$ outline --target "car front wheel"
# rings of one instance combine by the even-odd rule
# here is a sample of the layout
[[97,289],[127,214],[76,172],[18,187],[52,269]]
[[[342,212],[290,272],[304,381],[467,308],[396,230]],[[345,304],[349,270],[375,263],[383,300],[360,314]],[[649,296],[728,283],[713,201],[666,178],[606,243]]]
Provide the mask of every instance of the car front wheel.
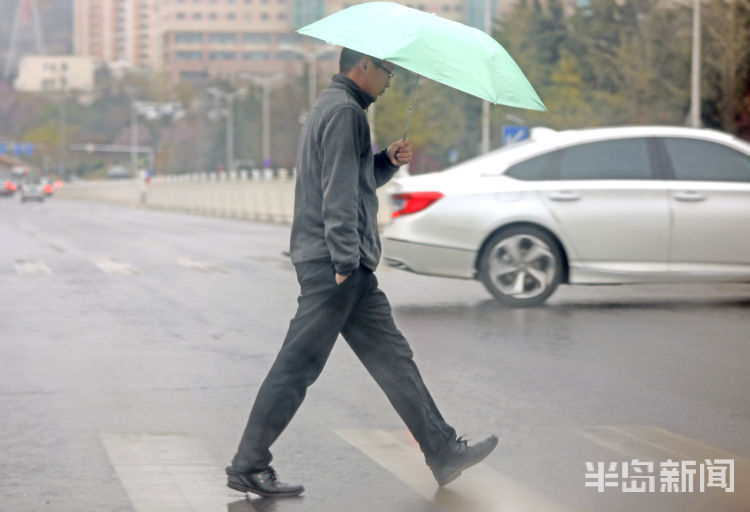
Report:
[[557,244],[545,231],[529,226],[512,228],[498,233],[491,238],[486,245],[479,262],[479,277],[486,288],[499,302],[512,307],[525,307],[540,305],[553,293],[560,282],[563,268],[561,250]]

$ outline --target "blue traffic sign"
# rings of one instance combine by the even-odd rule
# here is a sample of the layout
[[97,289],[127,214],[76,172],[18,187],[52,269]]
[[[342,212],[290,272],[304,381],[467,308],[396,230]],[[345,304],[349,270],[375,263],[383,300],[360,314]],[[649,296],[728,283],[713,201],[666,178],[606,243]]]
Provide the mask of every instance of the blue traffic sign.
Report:
[[504,125],[502,133],[502,145],[505,146],[522,141],[529,137],[529,130],[527,126],[517,125]]
[[7,152],[7,148],[5,143],[0,143],[0,155],[5,155]]

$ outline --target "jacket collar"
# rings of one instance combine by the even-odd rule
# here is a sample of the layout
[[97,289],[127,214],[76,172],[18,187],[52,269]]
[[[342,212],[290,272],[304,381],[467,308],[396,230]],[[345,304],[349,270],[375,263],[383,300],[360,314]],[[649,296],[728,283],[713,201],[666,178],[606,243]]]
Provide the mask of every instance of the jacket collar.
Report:
[[354,97],[363,109],[367,109],[375,100],[375,98],[360,88],[353,80],[342,74],[335,74],[332,78],[332,87],[346,90],[350,95]]

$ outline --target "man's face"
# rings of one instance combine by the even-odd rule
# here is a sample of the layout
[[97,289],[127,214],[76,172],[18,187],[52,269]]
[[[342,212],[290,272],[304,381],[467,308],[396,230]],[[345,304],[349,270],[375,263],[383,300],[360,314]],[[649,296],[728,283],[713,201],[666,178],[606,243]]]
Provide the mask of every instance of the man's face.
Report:
[[390,86],[390,80],[393,74],[394,64],[384,61],[369,60],[369,64],[367,68],[367,80],[368,86],[366,90],[369,94],[376,98],[384,92],[386,88]]

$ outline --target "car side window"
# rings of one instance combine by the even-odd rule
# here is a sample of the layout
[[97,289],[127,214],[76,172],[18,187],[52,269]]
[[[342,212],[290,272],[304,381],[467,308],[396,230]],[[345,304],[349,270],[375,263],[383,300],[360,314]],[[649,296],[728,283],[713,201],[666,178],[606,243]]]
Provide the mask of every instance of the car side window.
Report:
[[596,142],[577,145],[565,149],[562,155],[559,170],[559,179],[564,180],[645,180],[653,178],[648,151],[647,139],[641,138],[629,138],[624,139]]
[[671,161],[676,180],[750,182],[750,157],[724,145],[707,141],[683,138],[665,138],[664,142],[667,153]]
[[531,158],[510,167],[504,174],[505,175],[523,181],[537,181],[545,179],[549,170],[551,162],[557,152],[554,152]]

